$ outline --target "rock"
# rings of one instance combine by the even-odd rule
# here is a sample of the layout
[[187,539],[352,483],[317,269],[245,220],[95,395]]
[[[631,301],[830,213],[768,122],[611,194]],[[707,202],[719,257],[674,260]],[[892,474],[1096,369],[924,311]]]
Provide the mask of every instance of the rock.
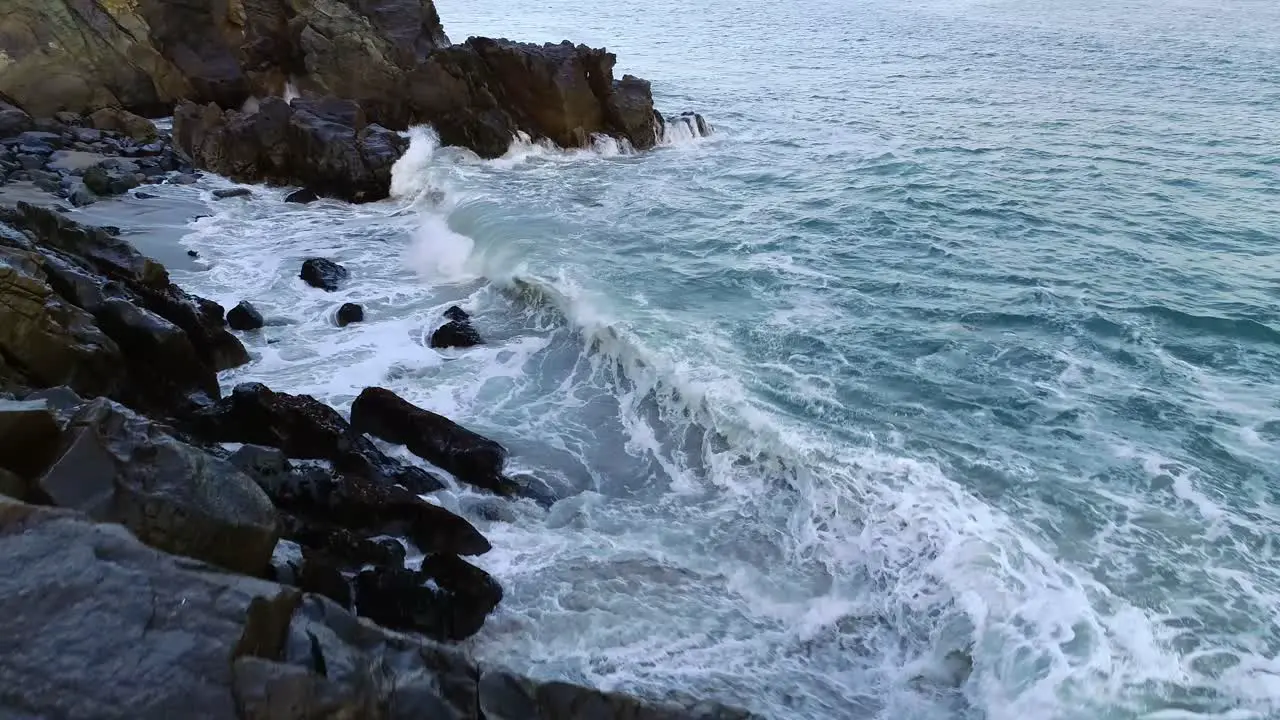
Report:
[[40,387],[67,385],[84,395],[112,394],[124,382],[124,362],[119,346],[99,329],[89,314],[62,299],[50,286],[39,255],[19,251],[10,253],[0,252],[0,356],[6,365],[16,368],[32,384]]
[[74,207],[82,207],[96,202],[98,198],[82,183],[75,183],[72,187],[68,195],[68,199]]
[[338,310],[335,316],[336,324],[340,327],[344,327],[350,324],[364,321],[364,315],[363,309],[360,305],[353,303],[344,303]]
[[263,316],[254,306],[247,301],[242,301],[227,314],[227,323],[234,330],[244,331],[260,329],[264,324]]
[[711,134],[711,127],[700,114],[692,112],[685,112],[677,116],[666,118],[665,125],[667,134],[673,137],[686,137],[691,138],[706,137]]
[[101,108],[88,116],[89,125],[96,130],[117,132],[135,140],[143,142],[150,142],[156,139],[157,133],[155,126],[151,121],[138,115],[119,108]]
[[83,122],[83,117],[76,112],[61,111],[54,113],[53,118],[64,126],[73,128],[81,126]]
[[4,439],[0,447],[0,467],[8,470],[22,478],[33,479],[45,470],[55,457],[61,442],[59,423],[48,402],[43,400],[14,401],[0,398],[0,438]]
[[112,179],[105,168],[101,166],[95,166],[86,170],[83,176],[83,182],[86,187],[96,195],[113,195],[111,185]]
[[170,184],[185,185],[196,184],[199,180],[199,177],[190,173],[179,173],[169,180]]
[[258,383],[246,383],[236,387],[229,397],[195,415],[192,420],[192,431],[199,436],[217,442],[242,442],[279,448],[292,458],[309,458],[330,460],[339,471],[386,484],[400,484],[413,493],[425,493],[444,487],[439,480],[422,469],[400,463],[386,456],[364,436],[357,432],[333,409],[309,396],[277,393]]
[[463,482],[501,494],[513,494],[515,487],[502,474],[507,452],[500,444],[471,431],[438,414],[416,407],[386,389],[371,387],[363,390],[351,406],[351,426],[358,432],[365,432],[389,442],[405,445],[414,454],[449,472]]
[[69,421],[65,450],[36,484],[39,492],[55,505],[79,509],[97,520],[122,523],[142,541],[166,552],[189,556],[246,574],[260,574],[266,568],[276,541],[275,512],[265,494],[248,478],[229,464],[171,437],[153,423],[102,397],[81,407]]
[[44,158],[39,155],[28,153],[17,154],[16,159],[22,169],[27,170],[31,170],[38,169],[44,166],[45,162]]
[[300,278],[313,287],[332,292],[338,289],[341,281],[348,277],[348,272],[346,268],[325,258],[309,258],[303,262]]
[[353,102],[328,98],[312,101],[297,99],[291,105],[275,97],[264,100],[256,113],[222,112],[216,105],[200,106],[189,103],[178,106],[174,116],[175,143],[201,167],[242,182],[263,182],[280,185],[305,185],[317,194],[357,202],[379,201],[389,195],[391,168],[407,146],[407,140],[377,124],[368,124],[362,110]]
[[132,195],[136,199],[153,199],[158,197],[157,195],[145,192],[137,192]]
[[501,586],[487,573],[452,555],[429,555],[424,559],[422,572],[393,568],[377,568],[360,572],[355,579],[357,612],[389,628],[417,631],[433,639],[448,642],[460,641],[476,633],[503,596]]
[[[323,468],[309,467],[294,468],[286,463],[283,470],[264,464],[249,466],[244,457],[238,459],[279,509],[304,522],[285,527],[285,536],[307,546],[318,546],[317,529],[326,525],[369,536],[385,534],[406,536],[423,551],[468,555],[483,554],[491,548],[487,540],[466,520],[397,486],[377,483],[358,476],[331,472]],[[332,553],[335,548],[323,547]]]
[[17,107],[6,102],[0,101],[0,138],[4,138],[16,136],[31,129],[33,125],[31,117],[24,111]]
[[213,197],[217,199],[223,199],[235,197],[248,197],[252,195],[252,191],[247,188],[227,188],[225,189],[217,189],[212,192]]
[[470,321],[470,316],[456,305],[447,309],[444,314],[448,321],[434,332],[429,340],[432,348],[462,347],[470,347],[484,342]]
[[199,257],[199,255],[198,251],[194,250],[187,250],[187,255],[190,257],[195,258]]
[[77,141],[85,143],[94,143],[100,141],[103,136],[102,131],[92,128],[78,128],[73,131],[72,135]]
[[317,193],[307,188],[303,188],[292,192],[285,197],[285,202],[290,203],[308,204],[318,199]]
[[146,547],[119,526],[93,524],[78,514],[0,499],[0,644],[0,677],[5,678],[6,707],[21,709],[16,717],[91,717],[106,720],[160,720],[178,716],[214,720],[266,720],[322,718],[501,720],[751,720],[753,715],[708,703],[658,704],[557,682],[538,683],[496,667],[477,666],[465,653],[424,639],[384,630],[325,599],[274,583],[209,571],[208,567]]
[[657,135],[647,83],[632,77],[614,84],[612,70],[617,58],[606,51],[568,43],[540,46],[486,38],[471,38],[465,43],[435,51],[411,74],[409,102],[418,121],[430,122],[437,128],[443,144],[468,146],[484,158],[504,155],[517,131],[537,139],[545,138],[565,147],[586,147],[596,133],[625,139],[638,150],[654,146]]

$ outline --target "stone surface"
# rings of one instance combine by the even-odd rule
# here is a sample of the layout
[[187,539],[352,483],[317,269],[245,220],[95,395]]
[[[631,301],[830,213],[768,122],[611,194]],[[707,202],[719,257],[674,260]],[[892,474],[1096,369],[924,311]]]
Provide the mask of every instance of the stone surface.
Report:
[[238,181],[288,185],[305,185],[317,194],[357,202],[377,201],[389,196],[391,168],[407,146],[406,140],[379,125],[367,123],[364,112],[354,102],[332,98],[313,100],[298,99],[289,104],[274,96],[261,102],[256,112],[223,111],[213,105],[183,104],[175,110],[174,135],[176,144],[200,166]]
[[102,108],[88,115],[88,121],[91,128],[101,131],[112,131],[141,142],[151,142],[157,138],[157,131],[154,125],[150,120],[120,108]]
[[0,101],[0,138],[16,136],[32,128],[32,118],[23,110],[11,104]]
[[502,494],[514,494],[515,486],[501,474],[507,453],[502,445],[469,430],[440,415],[415,406],[383,388],[365,388],[353,403],[351,411],[351,422],[354,429],[394,443],[405,445],[414,454],[451,473],[461,481]]
[[309,258],[303,262],[300,274],[301,279],[311,286],[331,292],[338,289],[342,281],[348,277],[348,272],[345,267],[325,258]]
[[248,301],[242,301],[227,313],[227,323],[234,330],[244,331],[260,329],[264,324],[264,319],[260,312]]
[[284,201],[288,203],[307,204],[312,202],[318,199],[318,195],[312,190],[307,188],[303,188],[290,193],[285,197]]
[[47,401],[41,400],[16,401],[0,398],[0,468],[4,468],[23,478],[33,479],[45,470],[55,457],[61,443],[61,435],[57,417]]
[[446,323],[432,333],[430,344],[432,348],[469,347],[483,343],[483,339],[474,327],[468,314],[457,306],[452,306],[443,313],[447,319]]
[[70,418],[63,452],[36,484],[40,494],[56,505],[79,510],[98,520],[121,523],[145,543],[167,552],[197,558],[247,575],[264,573],[277,539],[275,513],[267,497],[252,480],[227,463],[173,438],[152,422],[102,397],[83,406]]
[[252,196],[252,191],[248,188],[225,188],[223,189],[217,189],[212,192],[213,197],[217,199],[224,199],[238,197],[248,197]]

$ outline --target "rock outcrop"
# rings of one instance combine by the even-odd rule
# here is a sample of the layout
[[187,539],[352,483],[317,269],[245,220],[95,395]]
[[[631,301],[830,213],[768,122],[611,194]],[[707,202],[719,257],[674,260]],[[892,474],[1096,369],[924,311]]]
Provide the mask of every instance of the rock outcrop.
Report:
[[483,339],[472,323],[469,315],[458,306],[452,306],[445,311],[446,323],[432,333],[429,343],[432,348],[469,347],[483,343]]
[[316,193],[355,202],[375,201],[388,197],[391,168],[407,146],[407,140],[377,124],[370,124],[360,106],[353,101],[324,98],[313,101],[298,99],[289,104],[274,96],[261,102],[256,112],[223,111],[215,104],[200,106],[189,102],[179,106],[174,114],[174,142],[199,166],[242,182],[261,182],[280,185],[305,185]]
[[0,701],[14,717],[92,717],[107,720],[159,720],[176,717],[222,720],[301,720],[328,716],[389,720],[439,716],[461,720],[749,720],[749,713],[708,703],[663,705],[559,682],[536,682],[493,666],[475,664],[462,653],[423,639],[385,630],[358,618],[326,599],[271,582],[223,574],[206,565],[146,548],[120,526],[94,524],[75,512],[32,506],[0,498],[0,669]]

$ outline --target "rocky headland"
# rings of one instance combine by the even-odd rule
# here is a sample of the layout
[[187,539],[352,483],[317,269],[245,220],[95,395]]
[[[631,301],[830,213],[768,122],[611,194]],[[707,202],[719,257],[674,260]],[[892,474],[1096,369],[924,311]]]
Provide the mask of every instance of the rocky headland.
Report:
[[[502,585],[467,559],[489,552],[491,544],[471,522],[428,500],[448,476],[508,503],[521,495],[547,505],[550,490],[507,476],[504,446],[376,386],[359,394],[348,418],[315,399],[245,382],[225,393],[217,374],[251,360],[236,333],[262,326],[263,318],[248,302],[230,310],[186,292],[112,228],[83,225],[67,212],[126,192],[145,199],[147,183],[196,183],[201,168],[240,181],[299,186],[291,202],[326,196],[361,203],[387,198],[392,166],[408,145],[399,130],[431,124],[446,144],[466,146],[485,158],[503,154],[518,133],[573,148],[606,134],[643,151],[661,141],[667,119],[655,111],[648,82],[629,76],[613,79],[613,54],[569,43],[539,46],[482,38],[451,45],[429,0],[13,0],[0,13],[0,185],[26,183],[50,202],[0,202],[0,642],[0,716],[30,718],[292,718],[627,719],[748,718],[744,711],[688,699],[653,701],[556,682],[538,682],[474,662],[452,645],[475,634],[503,599]],[[463,310],[451,307],[431,346],[464,348],[484,341]],[[320,293],[347,280],[347,269],[316,257],[299,270]],[[402,446],[423,462],[407,463],[381,451],[373,439]],[[348,304],[334,318],[339,326],[362,320],[363,309]],[[171,134],[145,118],[173,115]],[[706,133],[700,116],[670,118]]]

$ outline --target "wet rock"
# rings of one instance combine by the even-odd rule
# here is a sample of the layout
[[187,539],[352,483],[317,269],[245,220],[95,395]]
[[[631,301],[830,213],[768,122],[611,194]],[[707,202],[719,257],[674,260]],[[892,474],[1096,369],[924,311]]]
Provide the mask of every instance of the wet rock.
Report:
[[364,388],[352,405],[351,422],[356,431],[365,432],[389,442],[405,445],[414,454],[449,472],[463,482],[501,494],[513,494],[515,487],[501,474],[507,451],[500,444],[471,431],[440,415],[414,406],[385,388]]
[[339,287],[341,282],[349,276],[346,268],[334,262],[324,258],[311,258],[304,261],[300,274],[301,279],[311,286],[328,291],[336,291]]
[[174,135],[175,143],[199,166],[241,182],[263,182],[280,185],[305,185],[317,194],[357,202],[372,202],[389,196],[391,167],[407,147],[407,141],[379,125],[367,123],[363,111],[354,102],[327,98],[312,101],[299,99],[290,104],[274,97],[264,100],[256,113],[224,112],[216,106],[180,105],[175,112]]
[[43,156],[27,153],[16,154],[16,160],[21,168],[25,170],[29,170],[38,169],[44,166],[45,160]]
[[318,199],[317,193],[307,188],[303,188],[292,192],[285,197],[285,202],[289,203],[308,204]]
[[145,142],[152,142],[157,136],[157,131],[153,123],[145,118],[119,108],[103,108],[91,113],[88,117],[89,125],[93,128],[102,131],[110,131],[120,133],[135,140]]
[[400,484],[413,493],[425,493],[444,487],[439,480],[420,468],[405,465],[386,456],[364,436],[357,432],[333,409],[309,396],[274,392],[259,383],[246,383],[236,387],[228,398],[194,415],[192,430],[201,437],[218,442],[243,442],[279,448],[292,458],[309,458],[330,460],[339,471],[386,484]]
[[375,535],[404,535],[423,551],[471,555],[482,554],[490,549],[489,543],[470,523],[442,508],[422,500],[415,494],[397,486],[379,483],[358,476],[332,472],[319,467],[285,465],[283,471],[269,466],[253,468],[242,458],[237,460],[279,508],[298,520],[296,525],[286,527],[284,535],[306,546],[321,547],[335,555],[350,557],[351,542],[337,542],[334,548],[320,538],[331,538],[335,528],[370,536]]
[[56,121],[69,128],[76,128],[83,124],[84,118],[78,113],[66,111],[54,112],[53,117]]
[[170,184],[185,185],[196,184],[200,179],[197,175],[189,173],[179,173],[169,180]]
[[123,524],[142,541],[164,551],[200,559],[241,573],[260,574],[266,568],[276,541],[275,513],[266,495],[247,477],[230,465],[171,437],[154,423],[103,397],[82,406],[70,419],[64,451],[37,483],[38,491],[54,505],[77,509],[98,520]]
[[150,193],[144,192],[138,192],[133,194],[134,199],[153,199],[159,196]]
[[252,195],[252,191],[247,188],[227,188],[225,189],[217,189],[212,192],[213,197],[217,199],[223,199],[237,197],[248,197]]
[[364,313],[363,309],[360,305],[352,303],[344,303],[338,310],[335,316],[335,322],[340,327],[344,327],[350,324],[364,321]]
[[198,251],[194,250],[188,250],[186,254],[190,257],[195,258],[199,257],[199,255]]
[[75,183],[71,188],[68,194],[68,199],[74,207],[81,207],[89,205],[97,201],[97,196],[92,193],[83,183]]
[[667,118],[665,124],[670,131],[682,136],[695,137],[708,137],[712,131],[710,126],[700,114],[693,112],[684,112],[677,116]]
[[246,331],[260,329],[264,324],[263,316],[249,301],[242,301],[227,313],[227,323],[233,330]]
[[465,347],[471,347],[483,343],[483,339],[468,319],[464,320],[450,320],[432,333],[430,340],[430,346],[434,348]]
[[359,572],[354,581],[357,612],[387,627],[419,632],[433,639],[448,642],[460,641],[476,633],[503,596],[501,586],[484,571],[452,555],[429,555],[424,559],[422,572],[398,568],[378,568]]

